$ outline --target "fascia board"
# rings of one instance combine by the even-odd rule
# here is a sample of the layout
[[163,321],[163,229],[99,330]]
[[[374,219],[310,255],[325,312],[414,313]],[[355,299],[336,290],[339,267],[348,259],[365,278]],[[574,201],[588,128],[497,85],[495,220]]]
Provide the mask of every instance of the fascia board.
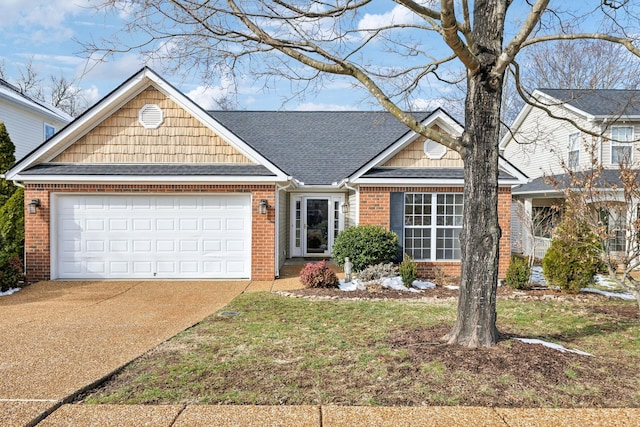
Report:
[[[410,130],[401,138],[395,143],[379,154],[349,177],[349,182],[354,182],[371,169],[385,162],[391,158],[407,145],[416,139],[421,136],[415,132]],[[441,109],[437,109],[422,122],[423,125],[428,126],[434,124],[438,121],[444,127],[450,129],[443,129],[453,131],[452,134],[462,134],[463,128]]]
[[119,175],[117,176],[109,175],[27,175],[23,176],[17,175],[12,179],[30,184],[60,182],[61,183],[123,183],[150,183],[167,185],[178,182],[181,183],[217,183],[221,182],[226,183],[272,183],[287,182],[278,177],[268,176],[247,176],[243,177],[222,175],[218,176],[144,176]]
[[509,128],[509,130],[503,137],[499,144],[499,149],[503,150],[507,147],[509,143],[513,138],[512,136],[517,132],[519,128],[530,113],[534,107],[527,103],[518,114],[516,118]]
[[31,111],[39,115],[42,115],[58,122],[68,123],[74,118],[61,111],[59,113],[25,97],[21,96],[1,87],[0,88],[0,97],[13,104],[15,104],[23,108]]

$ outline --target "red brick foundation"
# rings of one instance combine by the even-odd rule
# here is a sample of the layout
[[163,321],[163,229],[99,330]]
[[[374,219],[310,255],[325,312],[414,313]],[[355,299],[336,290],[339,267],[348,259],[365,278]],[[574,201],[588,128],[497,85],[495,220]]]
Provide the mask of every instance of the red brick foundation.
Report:
[[258,206],[261,199],[266,199],[270,206],[275,206],[275,185],[164,185],[120,184],[116,185],[104,184],[27,184],[25,190],[25,207],[33,199],[40,199],[40,206],[36,214],[25,214],[25,265],[28,281],[50,280],[50,213],[50,193],[70,193],[74,192],[93,193],[188,193],[252,193],[252,280],[273,280],[275,276],[275,209],[269,209],[267,215],[259,215]]

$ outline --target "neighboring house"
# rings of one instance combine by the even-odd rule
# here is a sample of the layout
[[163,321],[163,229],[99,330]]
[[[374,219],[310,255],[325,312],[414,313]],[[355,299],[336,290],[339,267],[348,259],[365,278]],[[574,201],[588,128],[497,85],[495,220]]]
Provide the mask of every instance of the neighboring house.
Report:
[[[458,154],[411,132],[387,112],[317,112],[205,111],[149,69],[144,68],[8,171],[7,177],[25,185],[25,199],[36,213],[25,215],[26,272],[29,280],[69,278],[228,278],[275,279],[287,257],[329,257],[336,235],[347,226],[372,223],[397,231],[404,251],[418,261],[423,275],[437,267],[447,274],[460,274],[460,246],[458,241],[463,207],[463,166]],[[502,228],[500,271],[503,276],[509,260],[509,212],[511,187],[527,179],[502,158],[499,182],[500,224]],[[419,114],[424,123],[459,136],[463,128],[443,110]]]
[[70,122],[73,118],[61,110],[45,103],[31,98],[21,93],[18,88],[0,79],[0,122],[4,122],[12,141],[16,147],[15,154],[16,161],[21,159],[62,128]]
[[[619,200],[624,203],[618,175],[621,161],[633,167],[640,159],[638,140],[640,136],[640,90],[604,90],[538,89],[533,93],[531,101],[543,107],[539,108],[527,104],[519,114],[509,132],[502,140],[500,147],[504,157],[530,178],[530,182],[512,189],[513,196],[511,242],[512,251],[527,254],[534,252],[537,257],[542,257],[550,243],[550,228],[558,219],[554,211],[564,203],[563,188],[571,181],[569,172],[581,174],[602,167],[598,184],[611,200]],[[624,218],[612,217],[605,220],[610,226],[624,222]],[[628,210],[635,215],[637,202],[632,200]],[[526,227],[527,218],[535,218],[535,227]]]

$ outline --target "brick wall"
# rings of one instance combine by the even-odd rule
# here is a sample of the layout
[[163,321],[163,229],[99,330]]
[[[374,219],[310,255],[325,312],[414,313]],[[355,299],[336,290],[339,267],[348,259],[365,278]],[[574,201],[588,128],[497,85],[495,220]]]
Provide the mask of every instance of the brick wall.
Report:
[[27,184],[25,190],[25,207],[28,202],[36,198],[40,200],[40,207],[35,215],[25,214],[25,263],[28,281],[46,280],[50,279],[50,229],[49,225],[50,213],[50,193],[71,193],[75,192],[108,194],[127,193],[206,193],[210,194],[221,193],[252,193],[252,280],[273,280],[275,276],[275,209],[269,209],[267,215],[259,215],[258,206],[261,199],[266,199],[270,206],[275,206],[275,186],[271,185],[157,185],[125,184],[111,185],[103,184]]
[[[378,225],[386,228],[390,228],[390,192],[397,192],[453,193],[464,191],[459,187],[360,187],[360,207],[359,224],[365,224]],[[511,195],[510,188],[500,188],[498,198],[498,210],[499,222],[502,232],[500,243],[499,278],[505,277],[510,257],[510,213]],[[419,274],[424,277],[432,278],[440,272],[448,276],[460,276],[460,262],[452,261],[440,261],[436,262],[418,262]]]

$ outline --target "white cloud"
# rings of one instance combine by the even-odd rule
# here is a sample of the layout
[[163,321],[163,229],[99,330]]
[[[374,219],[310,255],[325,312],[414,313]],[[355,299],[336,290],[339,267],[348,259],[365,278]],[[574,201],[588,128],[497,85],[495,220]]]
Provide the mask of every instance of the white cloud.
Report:
[[358,109],[352,106],[348,105],[331,104],[319,103],[307,102],[309,103],[303,103],[298,105],[294,110],[301,111],[353,111]]
[[31,27],[35,26],[47,29],[56,28],[60,27],[68,17],[86,12],[88,8],[100,3],[96,0],[86,0],[82,2],[67,0],[50,0],[46,1],[38,0],[2,0],[2,10],[3,18],[0,22],[0,28],[16,24],[23,27]]
[[397,4],[391,11],[381,14],[365,14],[358,24],[358,30],[369,30],[391,25],[410,24],[417,22],[417,15],[405,7]]
[[91,106],[101,99],[100,92],[99,94],[99,89],[94,85],[90,86],[92,87],[86,88],[81,90],[81,96],[86,100],[88,105]]
[[186,93],[186,95],[202,108],[206,110],[219,108],[218,101],[219,99],[227,97],[229,95],[233,95],[232,91],[229,87],[213,86],[198,86],[198,87]]

